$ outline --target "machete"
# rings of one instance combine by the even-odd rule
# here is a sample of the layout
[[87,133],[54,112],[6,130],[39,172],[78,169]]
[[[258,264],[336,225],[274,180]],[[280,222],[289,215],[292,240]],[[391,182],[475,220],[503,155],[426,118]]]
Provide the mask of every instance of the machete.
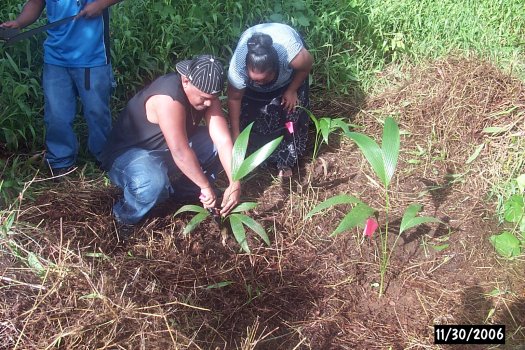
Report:
[[74,19],[78,15],[74,15],[62,19],[27,31],[21,32],[17,29],[8,28],[0,27],[0,41],[4,41],[4,45],[7,46],[19,41],[27,38],[47,30],[66,23]]

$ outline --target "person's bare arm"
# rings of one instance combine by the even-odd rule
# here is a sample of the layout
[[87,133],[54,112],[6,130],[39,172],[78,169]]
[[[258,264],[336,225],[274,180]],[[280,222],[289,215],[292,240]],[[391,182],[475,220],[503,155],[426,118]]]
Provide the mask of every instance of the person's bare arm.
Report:
[[240,133],[240,123],[241,105],[241,101],[244,94],[244,89],[242,90],[237,89],[230,84],[228,84],[227,94],[228,98],[228,111],[231,127],[232,136],[234,142]]
[[89,18],[93,18],[101,15],[103,10],[110,6],[111,6],[123,0],[97,0],[97,1],[90,3],[86,4],[82,9],[77,16],[77,18],[82,17]]
[[22,11],[19,16],[15,20],[2,23],[0,26],[7,28],[21,29],[35,22],[40,16],[45,6],[45,0],[28,0],[24,6]]
[[170,96],[162,95],[154,95],[147,100],[146,105],[146,112],[150,121],[155,120],[158,124],[166,140],[168,147],[177,166],[181,171],[185,175],[198,186],[199,186],[203,195],[201,200],[205,208],[210,208],[215,207],[216,195],[208,179],[202,170],[199,162],[194,152],[189,145],[188,137],[186,133],[186,112],[184,106],[179,102],[173,100]]
[[297,91],[303,82],[308,76],[313,64],[313,58],[311,54],[303,47],[301,50],[295,57],[291,62],[290,65],[294,70],[294,76],[292,81],[285,92],[283,93],[282,104],[285,109],[291,112],[297,103]]
[[224,216],[228,214],[240,201],[241,189],[240,181],[233,181],[231,168],[232,160],[233,141],[229,130],[227,121],[222,112],[219,100],[213,100],[211,105],[206,111],[205,115],[207,124],[209,128],[210,136],[216,148],[218,149],[219,157],[229,181],[229,185],[225,192],[221,205],[221,209],[220,214]]

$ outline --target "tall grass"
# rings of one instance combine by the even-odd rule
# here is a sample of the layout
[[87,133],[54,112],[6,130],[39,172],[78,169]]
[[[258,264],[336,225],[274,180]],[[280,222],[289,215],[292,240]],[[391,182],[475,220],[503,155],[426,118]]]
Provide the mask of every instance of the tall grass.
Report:
[[383,49],[386,57],[392,57],[402,60],[419,61],[423,59],[442,57],[452,52],[471,53],[491,60],[502,67],[511,69],[522,77],[525,72],[523,59],[525,26],[525,8],[521,0],[445,0],[441,1],[425,0],[370,0],[370,21],[374,24],[377,35],[383,40]]

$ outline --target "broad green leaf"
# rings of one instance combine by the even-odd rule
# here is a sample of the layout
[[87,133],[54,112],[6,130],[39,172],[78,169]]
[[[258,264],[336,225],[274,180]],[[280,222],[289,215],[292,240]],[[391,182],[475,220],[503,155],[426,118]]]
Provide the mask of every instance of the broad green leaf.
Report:
[[351,229],[357,226],[362,226],[367,219],[374,214],[375,210],[367,205],[363,203],[359,203],[345,216],[336,229],[332,232],[330,236],[334,237],[343,232]]
[[478,146],[477,147],[471,156],[467,159],[466,164],[469,164],[473,162],[479,155],[483,149],[485,145],[484,143],[483,143]]
[[231,212],[231,213],[235,213],[244,212],[251,210],[257,207],[258,204],[255,202],[243,202],[236,206]]
[[234,283],[233,281],[223,281],[215,284],[209,285],[204,289],[214,289],[221,288],[225,287]]
[[254,169],[269,157],[278,146],[282,140],[284,136],[281,136],[276,139],[267,143],[252,154],[246,159],[242,163],[236,172],[232,172],[232,176],[234,181],[240,180],[247,175]]
[[320,132],[319,121],[314,115],[311,111],[301,106],[298,107],[302,109],[308,114],[308,115],[314,124],[317,133],[319,133]]
[[250,133],[254,123],[250,123],[239,135],[236,140],[233,147],[232,156],[232,173],[234,177],[237,173],[243,162],[244,161],[247,150]]
[[185,227],[183,233],[185,235],[190,233],[203,221],[211,214],[207,211],[205,212],[196,214]]
[[523,195],[514,194],[503,203],[504,213],[504,219],[509,222],[517,223],[521,220],[524,213],[525,204]]
[[331,131],[331,119],[327,117],[324,117],[319,120],[319,125],[323,140],[324,144],[328,144],[328,138]]
[[334,129],[338,128],[342,130],[346,133],[350,132],[349,127],[351,126],[342,119],[344,118],[337,118],[332,121],[332,128]]
[[494,247],[497,253],[501,256],[507,258],[512,258],[517,256],[521,254],[520,241],[514,235],[509,232],[505,231],[499,235],[493,235],[489,238],[491,243]]
[[41,276],[45,275],[46,270],[38,258],[34,253],[30,252],[28,253],[27,260],[28,265],[37,275]]
[[421,224],[431,222],[442,222],[438,219],[433,217],[416,217],[416,216],[422,208],[420,204],[415,203],[410,205],[405,211],[400,225],[400,229],[399,234],[400,234],[409,229]]
[[386,176],[383,158],[383,153],[377,143],[369,137],[363,134],[355,132],[350,132],[345,134],[356,143],[369,163],[373,169],[376,175],[382,182],[385,187],[389,184]]
[[208,212],[206,209],[200,206],[194,205],[185,205],[175,212],[174,216],[176,216],[184,212],[206,213]]
[[270,241],[266,232],[263,226],[250,217],[246,215],[240,214],[232,214],[237,216],[242,222],[245,225],[259,235],[264,242],[269,246],[270,245]]
[[250,250],[247,243],[245,229],[242,222],[236,215],[238,215],[239,214],[234,214],[229,216],[230,223],[234,236],[242,249],[244,251],[249,254],[250,254]]
[[399,128],[397,124],[393,118],[387,117],[385,121],[383,132],[382,147],[384,169],[387,181],[385,185],[388,186],[395,172],[397,164],[399,154],[400,144],[400,139]]
[[315,214],[321,211],[336,205],[343,204],[362,203],[359,199],[354,196],[342,194],[330,198],[326,200],[319,204],[315,207],[308,213],[304,219],[305,221],[311,217]]

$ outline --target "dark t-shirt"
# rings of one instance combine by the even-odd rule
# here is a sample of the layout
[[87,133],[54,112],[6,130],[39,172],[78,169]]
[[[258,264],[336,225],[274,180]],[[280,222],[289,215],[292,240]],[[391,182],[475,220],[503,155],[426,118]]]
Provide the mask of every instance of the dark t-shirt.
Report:
[[100,157],[102,169],[108,171],[111,167],[116,158],[131,148],[137,148],[149,150],[164,150],[168,148],[165,138],[158,124],[151,123],[147,118],[145,104],[150,97],[156,95],[166,95],[172,97],[173,100],[178,101],[186,107],[186,130],[188,137],[193,135],[204,115],[204,111],[198,111],[191,106],[184,92],[179,73],[171,73],[160,77],[155,80],[149,85],[137,93],[128,103],[125,108],[121,113],[110,134]]

